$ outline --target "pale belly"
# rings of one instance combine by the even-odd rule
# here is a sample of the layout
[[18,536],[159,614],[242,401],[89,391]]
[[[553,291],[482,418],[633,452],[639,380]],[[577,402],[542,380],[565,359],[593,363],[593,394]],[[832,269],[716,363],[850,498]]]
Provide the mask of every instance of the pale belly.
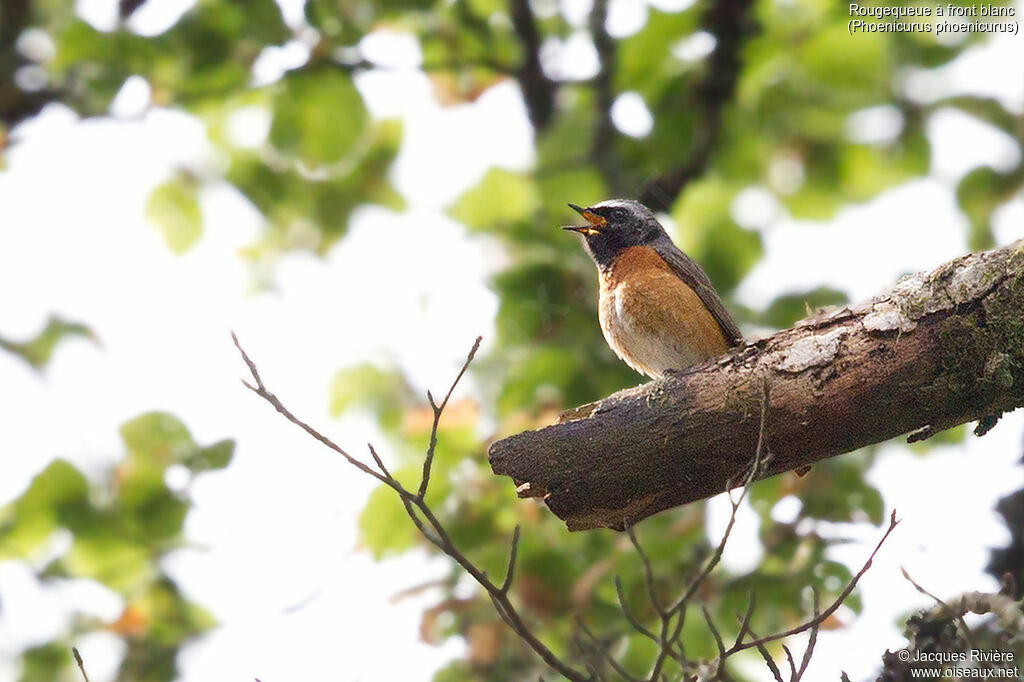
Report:
[[[664,283],[668,287],[659,287],[649,280],[643,288],[621,284],[614,288],[602,287],[599,306],[599,320],[604,337],[615,353],[632,368],[653,378],[659,378],[668,370],[679,370],[698,364],[723,352],[726,347],[716,324],[687,286],[682,288],[671,274]],[[641,311],[646,311],[642,318],[636,314]],[[714,327],[708,328],[709,321]]]

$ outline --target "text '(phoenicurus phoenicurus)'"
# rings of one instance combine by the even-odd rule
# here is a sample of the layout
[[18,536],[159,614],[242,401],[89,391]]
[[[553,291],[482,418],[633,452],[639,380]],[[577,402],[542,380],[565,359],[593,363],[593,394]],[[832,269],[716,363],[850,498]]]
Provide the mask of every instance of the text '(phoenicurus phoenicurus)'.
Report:
[[568,204],[588,222],[583,226],[569,226],[562,228],[583,234],[586,248],[597,266],[600,280],[599,319],[604,337],[617,356],[638,372],[657,378],[672,370],[681,370],[722,354],[743,341],[741,333],[728,313],[705,272],[689,257],[676,247],[653,213],[645,206],[633,200],[613,199],[585,208]]

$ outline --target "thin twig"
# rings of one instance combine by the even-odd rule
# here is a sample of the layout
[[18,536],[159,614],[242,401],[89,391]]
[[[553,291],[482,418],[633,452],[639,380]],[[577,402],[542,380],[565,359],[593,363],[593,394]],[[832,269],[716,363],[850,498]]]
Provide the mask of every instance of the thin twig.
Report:
[[519,541],[520,535],[520,526],[517,524],[514,529],[511,544],[509,558],[506,570],[505,578],[501,586],[500,590],[503,594],[507,594],[511,586],[513,579]]
[[753,640],[734,646],[727,651],[727,655],[732,655],[738,652],[802,633],[818,626],[839,609],[856,587],[859,581],[871,566],[874,559],[884,543],[899,523],[894,509],[890,519],[890,524],[862,567],[851,579],[839,596],[823,611],[813,618],[798,626],[776,634]]
[[629,607],[625,597],[620,576],[616,575],[614,581],[618,601],[621,609],[626,619],[634,629],[656,642],[660,639],[656,635],[637,620]]
[[[267,389],[255,364],[241,346],[233,332],[232,337],[255,383],[243,381],[244,385],[273,406],[279,413],[330,449],[340,454],[352,465],[394,490],[399,497],[408,515],[421,535],[462,567],[488,594],[502,620],[550,667],[573,682],[588,682],[589,677],[558,658],[533,632],[525,623],[508,597],[514,556],[510,557],[510,565],[506,579],[510,582],[499,587],[455,546],[444,527],[425,500],[424,496],[430,473],[430,466],[425,462],[423,478],[418,493],[413,493],[406,488],[386,470],[381,459],[371,445],[370,454],[383,473],[377,472],[361,461],[351,456],[340,446],[289,411],[277,397]],[[429,396],[435,415],[428,455],[432,456],[436,444],[436,432],[441,415],[455,387],[473,359],[481,341],[478,337],[443,401],[439,405]],[[517,544],[518,532],[513,537]]]
[[[251,375],[253,383],[242,381],[251,390],[270,404],[283,416],[315,439],[341,455],[352,465],[394,490],[419,533],[463,568],[488,594],[499,616],[549,667],[573,682],[584,682],[601,678],[601,672],[591,664],[582,672],[561,660],[530,629],[509,599],[509,593],[514,577],[520,532],[518,525],[513,531],[508,563],[503,581],[497,585],[455,546],[443,525],[425,500],[440,419],[456,386],[479,348],[479,337],[440,405],[428,394],[434,417],[419,490],[414,493],[404,487],[388,470],[371,443],[367,446],[379,472],[348,454],[343,448],[289,411],[277,397],[267,389],[256,366],[232,334],[236,346]],[[633,616],[625,599],[620,579],[616,578],[616,591],[623,612],[632,627],[659,645],[659,652],[647,679],[653,682],[663,679],[664,662],[671,657],[686,671],[693,665],[685,658],[680,637],[686,613],[686,606],[696,593],[698,588],[719,563],[735,522],[738,509],[767,458],[767,418],[769,407],[768,385],[766,380],[763,390],[760,427],[755,455],[740,495],[734,500],[730,497],[732,512],[725,532],[714,553],[671,606],[665,608],[657,594],[652,564],[630,524],[625,525],[629,538],[641,559],[647,596],[661,620],[661,630],[658,636]],[[755,601],[752,594],[746,612],[740,619],[740,630],[732,646],[727,648],[706,607],[701,604],[701,610],[720,653],[715,661],[716,677],[720,676],[726,659],[739,651],[754,648],[763,656],[777,681],[782,677],[764,645],[811,629],[811,638],[798,670],[789,648],[784,646],[795,682],[805,673],[814,646],[819,625],[841,606],[870,566],[878,551],[899,522],[893,511],[889,527],[862,568],[830,606],[819,612],[816,592],[814,596],[814,617],[797,627],[765,637],[757,637],[750,628]],[[639,679],[624,669],[580,619],[580,627],[594,643],[596,650],[620,676],[631,682]],[[79,667],[86,673],[76,652]],[[744,641],[748,633],[753,639]]]
[[256,366],[241,346],[236,335],[232,331],[232,338],[251,374],[255,385],[242,381],[245,386],[269,403],[289,421],[301,428],[314,438],[329,448],[341,455],[352,465],[381,482],[395,488],[393,483],[361,461],[353,457],[338,445],[288,410],[275,395],[267,390]]
[[790,649],[787,645],[783,644],[782,647],[786,655],[788,663],[790,668],[791,674],[791,681],[797,674],[797,670],[794,657]]
[[437,443],[437,432],[441,416],[454,390],[478,351],[482,338],[478,335],[461,369],[454,380],[440,405],[435,404],[433,397],[428,390],[428,399],[433,411],[433,420],[428,447],[424,460],[421,481],[417,495],[422,500],[428,487],[432,464]]
[[747,39],[756,29],[753,13],[754,3],[750,0],[718,0],[707,4],[701,19],[702,27],[715,38],[715,47],[708,59],[705,74],[696,87],[696,120],[690,132],[691,147],[687,156],[680,164],[646,182],[640,192],[640,200],[655,211],[667,211],[688,183],[697,178],[707,169],[720,133],[725,106],[732,96],[740,74],[743,48]]
[[750,622],[752,618],[755,606],[755,597],[753,592],[751,591],[748,597],[748,603],[746,612],[743,616],[739,616],[740,628],[735,640],[736,644],[741,643],[746,634],[750,632]]
[[[811,627],[808,643],[801,660],[800,666],[791,682],[799,682],[802,678],[809,664],[817,639],[820,623],[817,623]],[[812,586],[813,612],[814,616],[813,620],[817,620],[820,615],[818,594],[816,589]]]
[[581,618],[577,616],[577,623],[593,644],[594,650],[600,653],[617,674],[630,682],[641,682],[641,679],[630,673],[621,666],[607,650],[607,649],[586,625]]
[[661,605],[660,600],[657,595],[652,567],[651,563],[648,556],[641,546],[636,536],[632,525],[626,520],[624,520],[625,529],[632,544],[642,562],[644,581],[649,601],[656,612],[660,615],[665,615],[665,610]]
[[901,571],[904,578],[914,586],[916,590],[932,599],[940,606],[946,610],[958,622],[958,626],[962,631],[964,637],[972,649],[977,649],[978,646],[974,639],[970,629],[965,621],[962,613],[952,608],[945,602],[912,579],[905,568],[901,567]]
[[386,478],[391,479],[393,478],[389,471],[377,453],[372,443],[367,443],[368,449],[371,455],[378,467]]
[[72,647],[72,653],[77,665],[80,670],[85,682],[90,682],[88,676],[86,672],[82,658],[79,652],[76,647]]
[[[756,647],[770,671],[771,671],[776,682],[784,682],[782,678],[781,672],[771,655],[763,644],[761,644]],[[757,638],[757,635],[752,631],[748,624],[747,631],[750,632],[751,636]]]
[[[670,607],[663,612],[663,624],[667,629],[668,621],[673,615],[678,615],[670,634],[663,629],[663,641],[659,653],[654,662],[649,679],[653,682],[660,673],[667,657],[671,654],[673,643],[677,642],[681,645],[680,639],[684,623],[686,607],[703,583],[720,562],[736,521],[738,511],[750,487],[766,461],[768,417],[770,402],[769,378],[765,377],[762,384],[762,392],[758,438],[754,456],[744,481],[743,489],[737,500],[730,496],[731,510],[730,517],[722,537],[711,556],[698,573],[689,583],[680,596]],[[731,486],[727,484],[727,492]]]
[[722,637],[714,623],[706,607],[702,603],[701,610],[710,631],[714,639],[719,652],[718,662],[719,668],[726,658],[726,651]]

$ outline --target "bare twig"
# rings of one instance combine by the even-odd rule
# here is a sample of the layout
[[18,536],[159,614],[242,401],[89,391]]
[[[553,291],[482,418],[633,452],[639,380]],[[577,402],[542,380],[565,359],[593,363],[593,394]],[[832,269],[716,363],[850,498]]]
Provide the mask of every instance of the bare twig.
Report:
[[372,443],[367,443],[368,449],[371,455],[378,467],[386,478],[390,479],[394,478],[392,476],[377,453]]
[[641,559],[645,586],[648,598],[655,611],[660,615],[665,615],[666,611],[661,604],[657,594],[651,562],[636,537],[635,532],[632,526],[628,521],[624,521],[626,530],[629,538],[635,550]]
[[[745,613],[737,616],[740,626],[732,646],[726,646],[706,607],[701,603],[701,611],[718,648],[718,655],[713,664],[713,678],[720,679],[726,660],[736,653],[753,647],[762,655],[776,680],[781,680],[781,674],[767,650],[765,644],[810,630],[810,639],[798,666],[789,648],[784,646],[791,673],[790,682],[799,682],[806,672],[815,646],[818,630],[821,624],[838,609],[851,593],[898,522],[894,511],[889,526],[863,566],[834,601],[823,612],[819,609],[817,592],[813,591],[813,616],[802,624],[786,631],[760,638],[752,632],[751,625],[755,607],[754,594],[750,596]],[[676,656],[676,644],[681,649],[680,639],[687,606],[696,594],[698,589],[719,563],[735,523],[737,513],[749,489],[769,455],[767,451],[767,427],[770,404],[769,386],[767,380],[763,383],[758,443],[753,462],[746,474],[742,492],[734,500],[730,495],[731,511],[730,519],[722,538],[712,555],[686,587],[680,597],[667,608],[662,607],[654,594],[654,604],[662,620],[662,633],[659,639],[659,651],[647,679],[652,682],[658,679],[668,658],[672,657],[685,666],[685,658]],[[645,566],[645,581],[648,585],[649,594],[653,594],[653,576],[646,557],[632,533],[632,528],[627,528]]]
[[431,468],[437,443],[437,432],[441,416],[455,388],[478,351],[482,337],[477,337],[460,371],[454,380],[440,405],[436,404],[431,393],[427,393],[429,402],[433,411],[433,419],[427,452],[424,461],[421,481],[417,495],[420,499],[424,498],[429,482]]
[[[675,653],[676,646],[682,651],[681,635],[685,621],[686,607],[702,584],[719,563],[735,523],[738,512],[750,486],[761,468],[765,459],[767,420],[770,401],[768,379],[763,380],[758,441],[750,468],[746,475],[742,492],[736,500],[730,496],[731,509],[730,518],[722,537],[711,556],[694,578],[690,581],[678,599],[666,608],[652,601],[661,619],[661,628],[659,640],[659,651],[652,665],[648,679],[653,682],[658,679],[668,658],[680,659],[682,655]],[[649,593],[653,594],[653,578],[646,578],[650,572],[649,564],[632,534],[632,528],[626,527],[645,564],[645,578],[650,586]],[[714,628],[709,615],[702,605],[709,628]],[[745,619],[748,624],[752,613],[752,602]],[[721,637],[716,630],[711,630],[718,641]],[[743,638],[742,626],[737,643]],[[719,653],[725,653],[723,644]]]
[[904,578],[913,585],[916,590],[922,594],[931,598],[941,607],[947,611],[949,615],[955,619],[965,639],[971,647],[977,649],[978,646],[974,639],[970,629],[964,619],[963,613],[953,609],[948,604],[916,582],[908,573],[905,568],[901,567],[901,572]]
[[270,404],[289,421],[301,428],[314,438],[329,448],[341,455],[351,464],[367,474],[397,490],[396,482],[375,471],[361,461],[351,456],[342,448],[308,424],[297,417],[287,409],[275,395],[267,390],[256,366],[241,346],[237,337],[232,331],[232,338],[250,372],[255,385],[243,380],[243,384]]
[[660,641],[658,636],[639,622],[633,614],[627,603],[622,586],[621,578],[615,575],[614,582],[618,601],[621,609],[626,619],[634,629],[656,642]]
[[791,680],[797,676],[797,670],[794,657],[790,649],[787,645],[783,644],[782,647],[786,655],[787,660],[791,673]]
[[86,672],[82,658],[79,652],[76,647],[72,647],[72,653],[77,665],[80,670],[85,682],[89,682],[89,678]]
[[714,639],[719,652],[719,665],[723,662],[727,654],[722,636],[715,625],[706,607],[702,603],[701,610],[708,628]]
[[[293,414],[265,385],[256,365],[232,335],[253,381],[243,383],[292,423],[298,426],[315,439],[341,455],[354,466],[395,491],[413,524],[424,538],[453,560],[485,590],[500,618],[552,669],[573,682],[583,682],[603,678],[598,664],[603,660],[622,678],[631,682],[642,679],[628,672],[611,654],[607,646],[579,619],[580,627],[601,659],[587,665],[585,673],[565,662],[550,650],[525,623],[508,595],[514,579],[520,532],[518,525],[513,531],[505,576],[498,585],[459,550],[425,499],[440,420],[454,390],[480,347],[478,337],[442,402],[438,403],[429,392],[428,397],[434,416],[420,483],[416,493],[407,489],[388,470],[371,443],[367,446],[378,471],[356,458],[319,431]],[[640,544],[632,527],[626,522],[627,533],[642,562],[644,583],[648,598],[661,623],[657,633],[641,623],[630,610],[619,577],[615,579],[617,597],[625,618],[635,630],[656,643],[659,649],[646,680],[656,682],[664,678],[664,664],[671,658],[686,672],[697,667],[687,659],[680,639],[688,605],[701,585],[718,565],[736,520],[736,516],[753,480],[758,478],[767,458],[767,421],[769,410],[769,389],[764,382],[757,447],[750,469],[746,471],[743,490],[734,500],[730,494],[731,516],[721,540],[712,554],[674,602],[666,606],[658,596],[652,563]],[[820,624],[834,612],[850,594],[897,523],[894,512],[888,529],[864,565],[834,602],[823,611],[819,611],[816,592],[814,596],[814,617],[799,626],[767,637],[757,637],[751,629],[755,598],[751,595],[746,611],[739,619],[740,629],[732,645],[727,647],[704,604],[700,607],[718,649],[718,655],[713,663],[715,679],[722,677],[725,660],[739,651],[754,648],[763,656],[777,681],[782,677],[764,645],[811,629],[811,639],[798,668],[789,650],[785,646],[792,673],[791,682],[798,682],[807,668]],[[581,650],[586,654],[587,649],[581,641]]]
[[[764,660],[766,665],[772,673],[774,679],[778,682],[784,682],[780,671],[777,665],[765,646],[763,644],[759,644],[756,648]],[[747,630],[753,637],[757,638],[757,635],[750,629],[748,624]]]
[[[801,660],[801,664],[791,682],[799,682],[802,678],[809,664],[817,639],[820,622],[816,622],[811,628],[808,642]],[[812,587],[813,609],[814,616],[812,620],[816,620],[820,617],[818,593],[816,589]]]
[[581,618],[577,617],[577,623],[590,640],[595,651],[599,653],[608,663],[616,673],[629,682],[641,682],[641,679],[630,673],[622,667],[608,651],[607,648],[586,625]]
[[399,497],[409,517],[422,536],[455,561],[487,592],[501,619],[550,667],[573,682],[585,682],[591,678],[563,661],[548,648],[525,623],[509,598],[508,593],[514,571],[514,564],[518,539],[518,527],[513,535],[513,544],[505,580],[500,586],[492,581],[455,546],[444,527],[424,498],[430,475],[430,461],[436,444],[436,433],[441,416],[455,387],[473,359],[481,341],[478,337],[441,404],[436,404],[431,394],[427,396],[435,413],[428,452],[419,489],[415,494],[407,489],[389,473],[374,449],[370,445],[370,453],[382,473],[376,471],[350,454],[316,429],[290,412],[276,396],[267,389],[255,364],[244,350],[234,333],[232,337],[255,383],[243,381],[244,385],[270,404],[287,419],[304,430],[315,439],[341,455],[352,465],[392,489]]
[[874,558],[884,543],[899,523],[894,509],[890,518],[890,524],[862,567],[851,579],[841,593],[826,609],[800,625],[779,633],[732,646],[725,654],[730,656],[738,652],[802,633],[812,628],[816,628],[839,609],[856,587],[859,581],[871,566]]
[[740,624],[740,629],[735,639],[735,643],[739,644],[750,631],[750,622],[752,618],[755,606],[755,597],[753,592],[751,591],[748,597],[747,611],[741,616],[737,614]]
[[721,127],[721,121],[725,105],[732,96],[741,69],[741,51],[748,36],[753,33],[755,25],[752,16],[752,0],[719,0],[707,5],[702,18],[703,28],[715,38],[715,47],[708,59],[706,74],[696,87],[697,118],[690,136],[692,143],[688,156],[677,166],[645,183],[640,192],[640,200],[654,210],[668,210],[685,186],[704,172],[711,158]]
[[503,594],[507,594],[512,584],[520,534],[520,526],[517,524],[514,529],[511,544],[509,558],[506,570],[505,578],[501,586],[500,590]]

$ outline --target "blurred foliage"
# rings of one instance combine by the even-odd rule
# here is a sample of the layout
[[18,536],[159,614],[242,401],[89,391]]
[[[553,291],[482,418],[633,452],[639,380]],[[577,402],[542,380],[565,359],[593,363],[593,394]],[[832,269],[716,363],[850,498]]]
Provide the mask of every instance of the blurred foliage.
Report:
[[[25,561],[43,586],[58,586],[85,579],[101,586],[121,600],[121,615],[109,621],[87,613],[73,613],[66,630],[58,639],[26,650],[22,659],[21,682],[45,682],[78,677],[69,653],[80,634],[97,630],[115,634],[125,642],[125,655],[115,678],[119,682],[169,682],[177,678],[176,655],[183,644],[213,626],[213,619],[202,607],[189,601],[162,567],[161,558],[182,545],[184,521],[190,505],[188,491],[195,477],[203,472],[225,468],[231,460],[234,442],[222,441],[205,447],[196,444],[183,423],[167,413],[146,413],[122,425],[120,434],[126,451],[118,462],[99,476],[88,476],[64,459],[55,459],[31,481],[26,491],[0,511],[0,560]],[[169,475],[182,481],[182,485],[168,486]]]
[[146,210],[148,217],[160,230],[168,247],[175,253],[184,253],[197,241],[201,234],[201,217],[197,194],[197,183],[192,179],[184,175],[156,187],[150,195]]
[[0,348],[19,357],[39,371],[49,362],[54,351],[59,343],[70,338],[83,337],[96,341],[95,337],[91,330],[86,325],[76,322],[67,321],[58,316],[51,316],[43,330],[35,337],[27,341],[13,341],[4,337],[0,336]]
[[[366,202],[403,209],[388,177],[403,140],[399,124],[371,118],[353,76],[378,68],[360,42],[373,32],[405,32],[417,38],[426,72],[442,105],[471,102],[494,83],[516,79],[535,125],[535,163],[527,173],[493,168],[448,209],[477,238],[500,244],[508,259],[490,281],[500,300],[491,352],[474,365],[483,401],[451,404],[442,425],[430,497],[458,545],[493,575],[503,570],[508,536],[517,522],[524,527],[514,595],[554,651],[568,656],[577,611],[602,633],[619,638],[622,664],[640,672],[647,660],[649,643],[627,630],[615,604],[612,576],[620,575],[633,609],[647,620],[638,559],[624,538],[609,532],[568,533],[545,508],[517,500],[510,482],[490,475],[482,432],[503,435],[549,423],[561,409],[590,401],[642,380],[611,355],[596,324],[594,269],[575,238],[554,228],[572,218],[564,203],[591,203],[612,195],[636,196],[645,181],[695,159],[701,167],[669,209],[678,243],[701,263],[726,298],[762,256],[761,233],[736,221],[736,197],[748,187],[766,190],[793,218],[828,219],[840,208],[927,173],[932,153],[925,128],[932,112],[950,106],[1007,133],[1021,146],[1022,118],[993,99],[960,96],[914,99],[906,82],[951,62],[980,36],[947,45],[921,33],[846,34],[847,5],[826,0],[762,1],[712,30],[716,45],[739,45],[736,85],[721,108],[702,106],[702,98],[727,79],[685,48],[709,29],[711,0],[671,13],[648,7],[643,25],[600,55],[609,76],[604,94],[600,79],[561,79],[538,46],[560,46],[587,28],[571,23],[558,3],[493,0],[309,0],[300,25],[288,25],[272,0],[200,0],[157,36],[134,32],[131,13],[145,2],[121,0],[122,20],[111,30],[96,29],[63,0],[17,0],[0,6],[0,154],[13,126],[55,101],[83,116],[104,115],[129,76],[141,77],[151,90],[151,105],[187,111],[204,122],[219,159],[208,167],[182,169],[150,195],[146,213],[175,253],[185,252],[202,236],[202,187],[227,181],[266,218],[264,236],[243,255],[258,262],[295,248],[323,253],[344,236],[352,210]],[[188,495],[166,488],[164,471],[179,464],[194,472],[223,467],[232,455],[229,443],[199,449],[173,417],[151,414],[125,425],[126,458],[107,480],[93,484],[67,462],[55,461],[5,513],[0,551],[22,558],[44,556],[48,540],[61,527],[74,535],[70,548],[40,570],[44,581],[81,575],[104,583],[126,599],[121,632],[130,644],[121,680],[171,679],[177,645],[209,624],[199,608],[185,602],[155,561],[179,540]],[[828,557],[829,543],[814,531],[815,521],[880,524],[884,502],[865,478],[870,452],[822,462],[806,478],[778,477],[758,483],[751,496],[765,551],[759,566],[745,574],[715,573],[701,596],[727,637],[751,589],[761,604],[752,628],[766,633],[798,622],[808,610],[807,587],[816,586],[826,600],[840,589],[850,571]],[[461,634],[469,643],[469,655],[439,672],[438,680],[535,679],[542,668],[503,626],[485,598],[455,597],[459,572],[454,565],[442,599],[424,615],[423,633],[433,642]],[[418,474],[432,413],[396,368],[362,367],[341,370],[331,386],[331,411],[363,409],[378,417],[397,455],[396,476],[410,483]],[[704,504],[692,504],[645,521],[638,531],[667,594],[710,552]],[[1009,169],[977,168],[959,180],[956,199],[968,220],[973,249],[992,244],[991,215],[1020,191],[1024,167]],[[363,545],[379,558],[422,545],[395,497],[382,489],[373,494],[360,520]],[[738,310],[742,323],[783,327],[815,307],[845,303],[842,292],[821,289],[782,296],[764,310]],[[640,137],[594,134],[610,119],[605,103],[627,90],[641,95],[654,120],[650,133]],[[39,368],[62,336],[87,333],[84,327],[55,319],[34,342],[0,344]],[[307,61],[269,83],[253,78],[257,58],[291,41],[308,49]],[[25,652],[23,679],[42,680],[68,663],[66,641]],[[235,115],[255,112],[269,121],[264,139],[243,145],[231,133]],[[688,649],[712,655],[714,646],[696,613],[687,624]],[[856,122],[874,111],[896,122],[881,135],[865,137]],[[771,512],[788,495],[800,501],[795,521],[776,522]],[[14,75],[23,69],[43,70],[45,84],[29,89]],[[595,0],[595,24],[602,25],[606,2]],[[68,638],[94,625],[77,622]]]

